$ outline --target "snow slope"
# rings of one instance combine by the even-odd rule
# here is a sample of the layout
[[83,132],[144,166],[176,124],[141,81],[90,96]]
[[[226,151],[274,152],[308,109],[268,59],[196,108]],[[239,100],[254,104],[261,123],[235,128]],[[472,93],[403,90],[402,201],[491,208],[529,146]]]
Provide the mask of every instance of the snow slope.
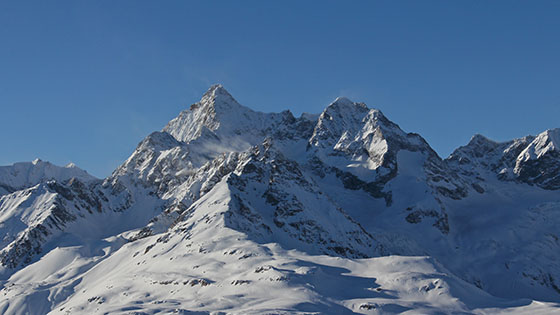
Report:
[[290,113],[259,113],[239,104],[221,85],[214,85],[198,101],[163,128],[142,140],[128,159],[105,180],[96,180],[75,167],[53,168],[46,162],[22,163],[0,169],[3,194],[0,198],[1,268],[0,312],[11,314],[40,313],[66,314],[83,313],[207,313],[220,312],[240,314],[345,313],[381,314],[392,313],[479,313],[560,313],[560,254],[559,133],[557,129],[500,144],[479,135],[445,159],[440,158],[420,135],[404,131],[379,111],[341,97],[335,100],[319,115],[305,114],[297,118]]
[[83,181],[91,181],[97,179],[71,163],[63,167],[60,167],[39,159],[29,162],[24,162],[16,163],[11,166],[0,166],[0,196],[18,190],[30,187],[42,182],[49,180],[65,181],[73,178],[77,178]]

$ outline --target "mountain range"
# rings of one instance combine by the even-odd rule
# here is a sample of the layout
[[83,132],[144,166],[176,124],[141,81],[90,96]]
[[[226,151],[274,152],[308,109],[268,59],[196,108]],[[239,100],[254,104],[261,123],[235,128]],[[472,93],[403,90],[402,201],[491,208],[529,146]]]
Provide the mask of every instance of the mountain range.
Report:
[[239,104],[221,85],[214,85],[194,104],[140,142],[130,157],[107,177],[99,180],[71,163],[63,168],[41,160],[0,167],[0,312],[4,314],[72,314],[79,313],[144,314],[167,313],[194,314],[376,314],[409,313],[433,314],[560,313],[560,129],[547,130],[538,135],[498,143],[478,134],[443,160],[419,134],[406,132],[377,109],[339,97],[319,114],[261,113]]

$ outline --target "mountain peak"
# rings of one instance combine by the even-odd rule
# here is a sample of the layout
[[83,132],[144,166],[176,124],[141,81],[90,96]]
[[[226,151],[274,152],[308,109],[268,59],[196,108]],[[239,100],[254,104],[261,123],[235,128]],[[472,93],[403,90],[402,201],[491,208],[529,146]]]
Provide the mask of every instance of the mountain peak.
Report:
[[[539,135],[497,143],[479,134],[444,162],[419,134],[407,133],[377,110],[340,96],[318,115],[303,114],[296,119],[290,111],[263,113],[240,105],[219,83],[210,87],[197,103],[182,112],[161,131],[152,133],[141,142],[131,156],[105,180],[87,180],[92,177],[71,164],[61,168],[41,159],[0,168],[0,308],[5,313],[92,313],[144,308],[149,312],[212,312],[225,309],[233,313],[351,313],[392,312],[493,313],[502,311],[550,314],[559,305],[560,251],[558,227],[560,223],[560,129],[547,130]],[[375,257],[400,254],[422,257]],[[531,302],[531,297],[552,303]],[[283,297],[297,291],[294,299]],[[348,291],[331,290],[335,285]]]
[[540,134],[542,135],[546,135],[546,138],[551,142],[554,147],[554,148],[559,149],[560,147],[560,128],[556,128],[554,129],[549,129],[542,133]]
[[361,110],[359,111],[368,110],[368,108],[364,103],[358,102],[354,102],[348,98],[346,97],[338,97],[325,109],[327,110],[330,108],[337,108],[344,109],[355,108]]
[[480,134],[476,134],[472,136],[467,146],[471,146],[476,145],[478,146],[481,145],[498,144],[496,142]]
[[204,107],[211,107],[218,110],[223,109],[228,109],[242,107],[225,88],[220,84],[214,84],[205,92],[199,103],[190,107],[193,109],[193,106],[196,108],[198,104]]
[[340,129],[339,132],[333,133],[338,135],[338,134],[349,128],[353,130],[357,128],[361,128],[363,118],[368,114],[369,110],[367,106],[363,103],[356,103],[345,97],[339,97],[325,108],[319,117],[317,128],[321,129],[326,124],[333,125],[327,129]]
[[470,163],[472,159],[479,159],[484,158],[488,159],[489,152],[493,151],[500,146],[500,144],[480,134],[474,134],[471,138],[467,144],[456,149],[450,154],[447,160],[457,162],[460,164],[465,164]]
[[526,161],[532,159],[537,159],[552,151],[556,151],[560,150],[560,129],[549,129],[539,134],[520,155],[519,159]]
[[204,94],[205,97],[206,95],[213,96],[218,96],[218,95],[227,97],[232,98],[231,94],[224,88],[222,84],[213,84]]
[[[279,113],[265,113],[253,110],[240,104],[231,95],[221,84],[215,84],[208,89],[199,102],[192,105],[190,109],[182,111],[176,119],[171,120],[163,130],[181,142],[189,143],[194,140],[202,138],[199,142],[220,142],[224,146],[236,151],[241,148],[246,149],[251,145],[259,143],[270,134],[277,132],[281,129],[285,131],[287,125],[294,124],[296,120],[291,112],[287,111]],[[208,143],[203,146],[210,147]]]
[[334,105],[336,103],[341,104],[351,105],[355,102],[353,102],[349,99],[347,97],[341,96],[342,97],[337,97],[333,102]]
[[204,94],[199,102],[191,105],[190,108],[180,113],[178,117],[170,121],[163,131],[169,133],[179,141],[188,142],[197,138],[201,135],[204,128],[214,131],[218,129],[225,120],[238,115],[242,112],[252,111],[239,104],[221,84],[214,84]]
[[[75,177],[85,182],[96,180],[96,178],[85,171],[74,165],[70,167],[68,166],[62,167],[40,159],[36,159],[31,162],[21,162],[8,166],[0,166],[0,187],[9,188],[7,191],[17,190],[30,187],[42,182],[45,182],[49,180],[55,180],[61,182],[68,180]],[[0,197],[2,194],[2,190],[0,190]]]

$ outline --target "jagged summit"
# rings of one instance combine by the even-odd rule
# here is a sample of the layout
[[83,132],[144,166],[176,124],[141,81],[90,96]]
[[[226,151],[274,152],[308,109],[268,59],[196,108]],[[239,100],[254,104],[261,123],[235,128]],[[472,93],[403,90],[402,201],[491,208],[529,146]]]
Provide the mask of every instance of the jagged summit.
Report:
[[328,112],[338,112],[342,111],[361,112],[366,112],[370,109],[363,103],[358,102],[354,102],[346,97],[337,97],[334,101],[327,106],[323,111],[323,113]]
[[[342,97],[329,104],[319,115],[303,114],[297,119],[291,112],[261,113],[241,105],[220,85],[214,85],[192,106],[140,142],[130,157],[103,181],[76,178],[77,166],[59,167],[52,178],[49,163],[38,160],[0,168],[0,311],[7,314],[42,313],[117,313],[139,311],[150,313],[230,312],[248,314],[275,313],[496,313],[503,312],[549,313],[560,308],[560,247],[558,229],[560,222],[560,158],[558,149],[560,130],[549,130],[539,135],[498,143],[478,135],[443,161],[420,135],[406,132],[379,111]],[[6,184],[5,178],[25,185]]]
[[340,97],[326,107],[320,115],[312,137],[310,140],[310,144],[314,146],[333,147],[340,138],[345,133],[352,135],[356,134],[362,127],[362,122],[366,116],[369,110],[365,104],[353,102],[347,98]]
[[219,137],[227,137],[231,134],[237,134],[248,131],[252,127],[258,127],[263,128],[267,121],[266,116],[275,114],[266,114],[254,111],[238,103],[225,89],[222,85],[217,84],[212,86],[203,96],[200,101],[194,104],[188,109],[180,113],[178,117],[170,121],[163,131],[169,133],[179,141],[188,143],[202,136],[206,130]]
[[504,142],[496,142],[480,135],[474,135],[468,144],[457,149],[446,159],[447,163],[458,171],[467,175],[488,172],[493,174],[499,179],[505,181],[516,181],[538,186],[545,189],[560,189],[560,183],[560,129],[549,129],[536,136],[528,136]]
[[222,84],[218,83],[211,85],[209,89],[204,93],[204,95],[211,94],[217,94],[226,95],[231,97],[231,94],[224,88]]
[[483,143],[496,143],[496,142],[492,140],[481,134],[476,134],[472,136],[467,145],[477,145]]
[[337,97],[332,103],[327,106],[329,107],[333,106],[342,108],[347,107],[360,107],[366,109],[367,109],[367,107],[364,103],[354,102],[348,98],[343,96],[339,97]]
[[204,94],[199,102],[192,105],[191,107],[204,106],[211,107],[218,112],[223,111],[236,110],[243,106],[237,102],[229,92],[220,84],[215,84],[210,87]]
[[549,129],[540,134],[517,156],[513,170],[518,180],[539,186],[545,189],[560,189],[560,129]]
[[479,157],[489,154],[491,151],[496,149],[500,144],[480,134],[474,134],[471,138],[467,144],[456,149],[451,153],[448,159],[462,159],[462,164],[468,160],[467,155],[473,155]]
[[533,141],[521,154],[520,159],[525,160],[534,159],[538,159],[551,152],[560,150],[560,129],[558,128],[556,129],[550,129],[543,132],[538,135]]
[[[364,119],[382,123],[392,128],[397,125],[392,123],[378,110],[368,108],[364,103],[354,102],[345,97],[339,97],[325,108],[321,115],[311,114],[303,114],[297,120],[289,110],[279,113],[264,113],[256,111],[242,105],[219,83],[210,87],[200,100],[168,123],[163,130],[180,141],[188,143],[201,137],[206,138],[218,139],[222,142],[233,137],[237,139],[234,143],[241,139],[251,145],[257,144],[269,135],[279,132],[285,134],[287,130],[295,129],[306,134],[311,131],[302,130],[304,125],[318,121],[316,130],[320,130],[326,121],[337,120],[334,124],[337,129],[356,132],[360,129]],[[341,132],[333,132],[340,137]],[[248,146],[242,146],[245,150]]]

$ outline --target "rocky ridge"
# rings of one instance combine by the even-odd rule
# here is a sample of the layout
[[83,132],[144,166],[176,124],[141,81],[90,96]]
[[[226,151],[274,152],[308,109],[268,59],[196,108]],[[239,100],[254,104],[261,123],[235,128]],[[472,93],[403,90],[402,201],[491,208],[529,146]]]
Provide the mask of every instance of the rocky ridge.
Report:
[[[380,111],[339,97],[319,115],[306,115],[296,118],[289,111],[269,114],[256,112],[240,104],[219,84],[210,88],[199,101],[170,121],[161,131],[152,133],[140,143],[130,157],[106,179],[98,180],[73,166],[59,168],[39,162],[0,168],[0,227],[3,237],[0,253],[5,290],[20,277],[20,271],[40,266],[67,243],[81,248],[80,261],[90,261],[77,269],[84,270],[124,259],[142,266],[167,255],[178,261],[183,248],[196,259],[223,251],[242,260],[280,259],[271,246],[312,255],[324,255],[349,260],[394,255],[431,256],[444,266],[437,269],[457,279],[458,286],[471,284],[482,293],[510,299],[525,298],[557,302],[560,294],[559,240],[555,227],[560,209],[558,194],[560,174],[558,148],[560,137],[558,129],[499,144],[479,135],[442,160],[420,135],[405,132]],[[52,287],[74,292],[75,280],[88,278],[78,272],[52,281]],[[51,310],[63,304],[90,309],[78,301],[80,294],[69,293],[54,300]],[[185,281],[204,290],[223,280],[200,277]],[[258,266],[258,270],[276,272],[274,279],[294,278],[276,267]],[[366,312],[376,307],[365,302],[349,308],[355,312]],[[21,286],[23,300],[40,292]],[[258,279],[231,279],[234,285],[249,285]],[[92,301],[103,301],[108,298],[101,292]],[[29,311],[24,301],[18,309]]]

